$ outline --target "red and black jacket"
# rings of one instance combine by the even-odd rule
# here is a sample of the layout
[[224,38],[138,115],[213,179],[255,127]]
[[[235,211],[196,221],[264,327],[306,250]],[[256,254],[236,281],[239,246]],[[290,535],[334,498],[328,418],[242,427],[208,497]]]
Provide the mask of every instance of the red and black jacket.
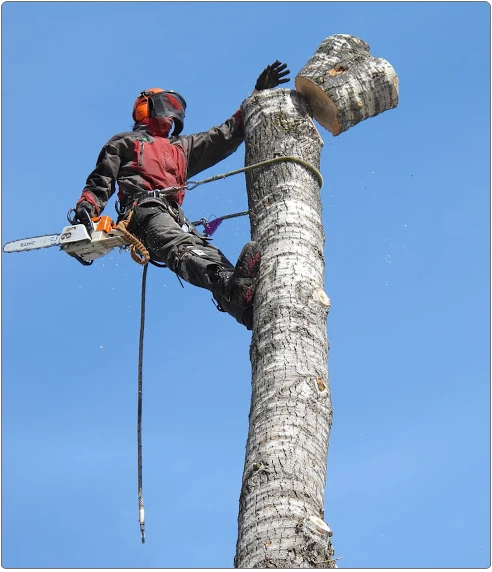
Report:
[[[156,134],[147,120],[137,124],[131,132],[117,134],[108,141],[100,152],[95,168],[89,176],[78,203],[86,200],[94,206],[94,215],[100,214],[115,191],[115,185],[118,184],[118,197],[121,202],[132,194],[178,186],[185,185],[188,178],[214,165],[234,152],[245,138],[241,112],[239,109],[235,114],[221,125],[196,134],[168,138]],[[184,199],[185,189],[170,197],[181,205]]]

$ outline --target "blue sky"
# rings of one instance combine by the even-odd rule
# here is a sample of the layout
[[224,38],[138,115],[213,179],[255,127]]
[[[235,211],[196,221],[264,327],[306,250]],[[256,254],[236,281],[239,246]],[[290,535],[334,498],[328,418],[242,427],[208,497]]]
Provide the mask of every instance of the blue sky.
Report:
[[[181,92],[188,102],[184,133],[205,130],[229,117],[252,90],[261,69],[278,58],[290,65],[291,82],[324,38],[339,32],[357,35],[370,44],[372,55],[390,60],[400,78],[400,106],[360,124],[336,138],[322,128],[323,219],[326,235],[326,290],[333,304],[328,321],[330,379],[334,412],[328,463],[325,513],[341,568],[469,568],[490,566],[490,5],[485,2],[197,2],[4,2],[2,8],[2,241],[61,231],[103,144],[115,133],[130,129],[132,104],[140,90],[157,86]],[[138,527],[136,464],[137,362],[141,268],[117,250],[87,269],[55,248],[29,253],[2,255],[2,566],[21,568],[232,568],[250,399],[249,332],[214,308],[208,292],[186,285],[183,290],[172,272],[150,267],[148,279],[144,377],[144,483],[147,541],[142,547]],[[247,209],[244,177],[240,175],[190,191],[183,206],[190,219]],[[248,218],[225,222],[215,235],[215,243],[234,261],[250,235]],[[196,179],[243,167],[243,145],[234,155]],[[115,214],[111,201],[105,214]]]

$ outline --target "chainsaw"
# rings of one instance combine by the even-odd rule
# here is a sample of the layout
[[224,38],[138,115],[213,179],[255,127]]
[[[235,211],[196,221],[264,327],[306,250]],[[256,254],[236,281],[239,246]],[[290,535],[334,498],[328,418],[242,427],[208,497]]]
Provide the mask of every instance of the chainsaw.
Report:
[[[85,266],[91,265],[95,259],[102,257],[118,247],[123,250],[129,247],[129,243],[110,216],[86,217],[87,223],[83,224],[76,220],[73,215],[73,208],[67,215],[70,225],[63,228],[60,234],[46,235],[15,240],[5,244],[2,251],[6,253],[28,251],[57,246]],[[224,220],[241,216],[248,214],[248,211],[231,214],[209,220],[203,218],[190,224],[194,226],[204,226],[204,236],[210,237]]]

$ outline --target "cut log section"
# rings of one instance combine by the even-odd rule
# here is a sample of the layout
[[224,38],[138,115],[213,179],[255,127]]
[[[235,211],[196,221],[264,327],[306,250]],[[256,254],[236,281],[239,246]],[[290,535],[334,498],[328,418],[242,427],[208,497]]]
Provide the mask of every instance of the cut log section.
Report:
[[347,130],[363,120],[396,107],[398,103],[398,77],[390,63],[381,58],[374,58],[370,53],[368,44],[359,38],[343,33],[326,38],[320,45],[312,57],[295,78],[296,90],[305,96],[311,108],[314,117],[318,122],[335,136]]

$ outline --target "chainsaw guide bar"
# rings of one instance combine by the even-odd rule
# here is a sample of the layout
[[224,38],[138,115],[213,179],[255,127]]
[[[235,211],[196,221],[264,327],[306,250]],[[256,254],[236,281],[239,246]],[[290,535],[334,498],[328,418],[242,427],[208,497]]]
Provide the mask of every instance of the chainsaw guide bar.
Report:
[[29,251],[58,246],[68,254],[88,263],[107,254],[116,247],[125,247],[129,244],[108,215],[92,219],[93,229],[90,233],[84,224],[77,224],[64,227],[60,235],[49,235],[20,239],[6,243],[2,249],[6,253]]

